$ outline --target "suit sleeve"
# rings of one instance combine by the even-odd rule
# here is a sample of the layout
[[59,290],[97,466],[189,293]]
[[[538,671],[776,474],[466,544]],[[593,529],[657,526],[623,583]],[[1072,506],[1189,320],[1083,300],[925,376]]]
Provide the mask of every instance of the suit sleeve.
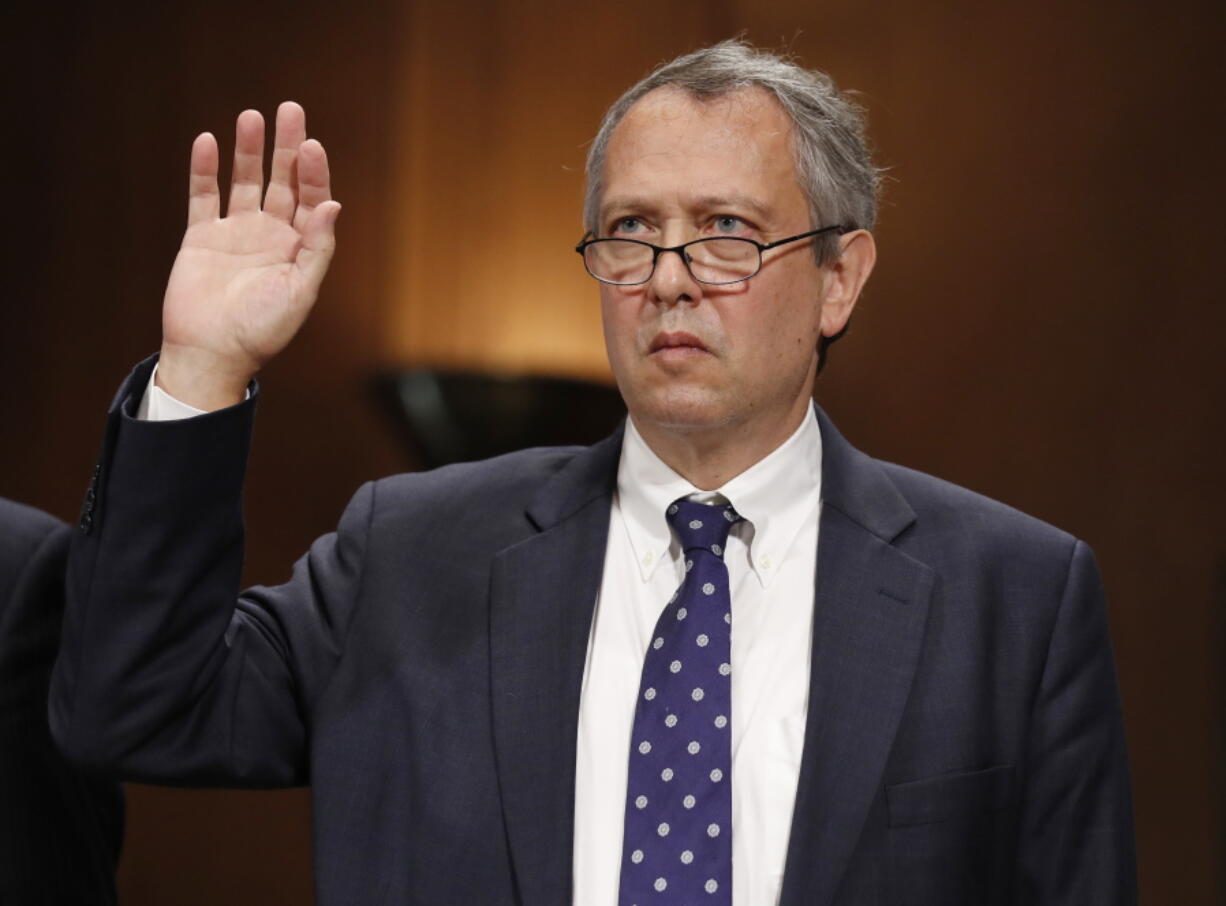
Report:
[[152,363],[146,361],[124,384],[109,414],[102,456],[70,556],[62,649],[53,676],[50,705],[51,728],[60,747],[74,760],[140,781],[257,787],[298,785],[309,781],[308,745],[312,708],[338,661],[360,580],[372,496],[370,485],[356,495],[336,532],[319,539],[297,564],[287,585],[238,593],[243,553],[242,488],[255,401],[180,422],[144,422],[133,418]]
[[1121,709],[1108,630],[1107,613],[1101,581],[1090,549],[1076,541],[1032,714],[1019,832],[1018,903],[1037,906],[1053,904],[1119,906],[1136,903],[1135,847],[1129,772]]

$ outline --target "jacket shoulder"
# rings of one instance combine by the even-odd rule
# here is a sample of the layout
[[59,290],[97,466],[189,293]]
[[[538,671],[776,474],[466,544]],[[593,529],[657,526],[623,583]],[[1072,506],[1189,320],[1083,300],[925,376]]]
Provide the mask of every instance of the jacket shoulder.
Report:
[[587,448],[579,446],[531,448],[480,461],[453,464],[422,472],[397,474],[375,482],[376,497],[389,503],[412,501],[417,506],[438,505],[456,508],[475,503],[482,509],[493,510],[503,506],[526,505],[543,483],[556,474]]
[[399,474],[375,481],[355,497],[347,516],[358,516],[368,527],[371,537],[381,544],[412,545],[431,550],[496,550],[517,542],[532,532],[528,509],[543,487],[589,448],[577,447],[530,448],[486,460],[454,464],[423,472]]
[[1066,566],[1079,540],[1067,532],[1004,503],[944,480],[900,465],[878,461],[879,465],[916,514],[910,544],[963,557],[975,553],[978,560],[997,560],[1031,567],[1039,562]]

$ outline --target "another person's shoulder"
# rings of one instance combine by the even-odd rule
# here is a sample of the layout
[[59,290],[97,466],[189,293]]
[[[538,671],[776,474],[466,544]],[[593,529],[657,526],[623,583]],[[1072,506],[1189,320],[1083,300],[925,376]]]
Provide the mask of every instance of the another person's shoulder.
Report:
[[0,593],[7,594],[8,583],[29,564],[31,557],[47,544],[66,547],[70,534],[69,527],[59,519],[39,509],[4,498],[0,498]]
[[50,533],[66,527],[64,522],[53,516],[36,508],[0,496],[0,526],[4,527],[1,537],[6,544],[37,544]]

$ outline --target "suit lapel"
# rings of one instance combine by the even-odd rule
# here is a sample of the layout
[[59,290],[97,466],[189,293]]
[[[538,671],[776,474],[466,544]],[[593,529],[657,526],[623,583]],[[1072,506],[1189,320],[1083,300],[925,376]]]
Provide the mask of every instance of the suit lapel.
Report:
[[850,447],[819,409],[823,443],[823,508],[820,522],[808,712],[803,753],[780,906],[823,905],[832,902],[881,783],[882,773],[908,696],[923,637],[933,579],[931,569],[890,545],[916,517],[877,463]]
[[495,753],[510,850],[521,901],[544,906],[571,906],[576,737],[580,694],[594,605],[600,586],[621,437],[620,433],[577,456],[543,488],[527,513],[539,533],[496,555],[491,580],[491,684]]

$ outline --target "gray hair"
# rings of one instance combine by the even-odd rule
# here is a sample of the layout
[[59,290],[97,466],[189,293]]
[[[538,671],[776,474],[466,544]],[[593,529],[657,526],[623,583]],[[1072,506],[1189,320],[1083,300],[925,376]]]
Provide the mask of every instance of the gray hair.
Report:
[[[603,169],[611,135],[634,103],[657,87],[676,86],[701,99],[714,99],[741,88],[758,87],[771,92],[792,121],[797,179],[809,202],[811,227],[839,224],[850,229],[871,229],[875,221],[880,172],[873,164],[864,129],[864,113],[859,106],[840,93],[832,78],[819,71],[807,70],[781,55],[757,49],[742,40],[733,39],[684,55],[662,65],[625,92],[609,109],[590,148],[586,165],[585,228],[599,236],[598,212],[603,185]],[[819,265],[837,257],[838,235],[825,233],[813,246]]]

